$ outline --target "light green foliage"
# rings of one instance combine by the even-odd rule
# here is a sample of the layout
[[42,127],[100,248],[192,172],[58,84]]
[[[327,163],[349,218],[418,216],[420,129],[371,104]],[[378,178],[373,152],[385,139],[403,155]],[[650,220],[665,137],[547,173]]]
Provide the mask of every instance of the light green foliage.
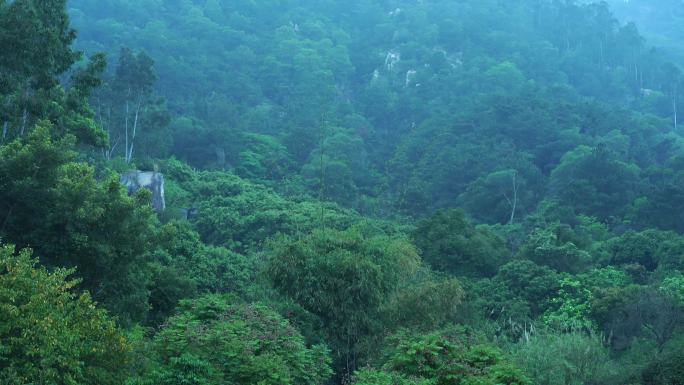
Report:
[[[684,326],[684,216],[684,142],[681,131],[684,79],[674,57],[643,39],[636,25],[615,19],[606,3],[593,1],[501,0],[68,0],[0,0],[0,239],[36,251],[40,261],[2,249],[0,277],[0,345],[0,384],[35,385],[123,384],[130,385],[332,385],[679,384]],[[116,174],[134,169],[162,171],[166,184],[167,211],[155,216],[146,189],[128,197]],[[630,0],[619,7],[660,17],[658,30],[677,36],[682,5],[676,0]],[[126,328],[126,340],[86,294],[77,296],[73,289],[86,290]],[[659,36],[657,41],[675,45],[677,38]],[[68,281],[67,267],[79,281]]]
[[508,61],[496,64],[484,71],[483,76],[483,82],[482,86],[486,89],[491,87],[493,93],[494,92],[515,91],[521,87],[525,81],[525,76],[516,65],[515,63]]
[[172,357],[167,365],[149,375],[145,378],[132,381],[132,384],[139,385],[209,385],[214,384],[213,379],[217,376],[213,373],[213,369],[209,363],[191,354],[184,354],[179,357]]
[[38,261],[32,257],[29,249],[16,253],[12,246],[1,246],[0,251],[0,363],[0,383],[11,385],[28,384],[119,385],[125,377],[129,346],[123,335],[104,310],[98,308],[87,293],[80,294],[74,289],[79,282],[68,278],[74,270],[57,269],[53,273],[42,267],[37,267]]
[[452,332],[437,332],[416,336],[403,333],[393,337],[387,352],[384,367],[385,375],[371,372],[362,372],[358,374],[357,385],[367,380],[369,384],[380,385],[387,383],[387,378],[398,376],[405,378],[407,382],[400,383],[445,385],[449,384],[470,385],[530,385],[530,381],[521,370],[506,360],[498,349],[484,345],[465,345],[468,336],[462,335],[457,331]]
[[369,369],[365,369],[355,373],[353,385],[434,385],[436,381],[423,379],[407,378],[399,374]]
[[[198,384],[211,383],[248,383],[268,385],[318,385],[324,383],[331,373],[329,366],[330,361],[327,349],[323,346],[307,347],[299,333],[282,317],[262,305],[236,303],[222,296],[210,295],[191,301],[183,301],[179,306],[177,315],[170,318],[155,338],[155,348],[159,355],[162,364],[161,381],[165,384],[176,384],[184,378]],[[187,371],[183,367],[192,368]]]
[[602,289],[619,287],[623,287],[632,283],[630,278],[625,271],[619,269],[613,266],[608,266],[606,267],[593,269],[586,273],[580,275],[580,279],[585,287]]
[[681,273],[664,279],[661,285],[660,290],[679,301],[680,305],[684,306],[684,277]]
[[151,311],[146,323],[159,326],[172,313],[179,300],[194,297],[199,293],[230,293],[245,298],[252,290],[255,283],[257,268],[254,258],[235,253],[221,247],[208,246],[202,243],[196,231],[187,222],[173,221],[166,224],[158,231],[154,242],[157,247],[151,255],[152,262],[150,266],[152,275],[149,283]]
[[[230,173],[212,172],[195,172],[178,161],[168,161],[164,171],[169,178],[175,180],[180,186],[174,192],[182,197],[179,203],[189,203],[198,208],[198,215],[192,221],[205,242],[219,246],[224,246],[236,251],[243,252],[257,248],[267,239],[279,233],[294,235],[306,233],[322,224],[336,228],[343,228],[362,219],[355,213],[341,209],[332,204],[321,204],[306,200],[288,200],[268,188],[250,183]],[[177,196],[169,196],[173,203]],[[188,202],[190,196],[194,201]]]
[[247,133],[243,139],[246,143],[245,150],[240,153],[239,164],[236,169],[236,173],[240,176],[249,180],[274,181],[280,181],[285,178],[293,166],[286,149],[274,136]]
[[338,202],[343,205],[350,206],[358,193],[352,170],[349,166],[340,161],[334,160],[324,155],[318,159],[312,158],[311,162],[305,165],[302,172],[308,186],[313,195],[318,195],[324,199]]
[[560,288],[557,294],[550,301],[549,309],[543,315],[541,319],[544,324],[554,330],[565,331],[596,331],[596,326],[590,317],[591,313],[591,305],[592,293],[580,282],[570,278],[565,278],[560,280]]
[[425,261],[438,270],[460,275],[481,276],[491,276],[510,253],[505,247],[503,241],[491,232],[484,228],[477,228],[468,221],[462,211],[451,210],[446,212],[439,211],[429,218],[418,223],[417,227],[412,236]]
[[223,248],[204,245],[189,223],[178,221],[173,221],[164,225],[159,231],[157,243],[167,253],[178,272],[183,272],[197,281],[196,284],[201,291],[218,292],[231,292],[244,294],[253,278],[254,267],[248,258]]
[[628,373],[620,373],[617,364],[611,360],[609,352],[602,339],[594,335],[587,335],[581,332],[546,334],[534,336],[528,341],[522,341],[515,348],[514,354],[515,362],[529,374],[536,385],[564,385],[621,384]]

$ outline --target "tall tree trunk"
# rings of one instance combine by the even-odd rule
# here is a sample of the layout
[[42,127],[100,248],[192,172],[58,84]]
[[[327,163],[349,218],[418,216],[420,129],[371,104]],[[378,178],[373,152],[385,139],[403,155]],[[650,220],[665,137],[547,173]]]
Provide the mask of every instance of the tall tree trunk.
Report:
[[515,217],[517,206],[517,199],[518,189],[519,187],[517,181],[517,172],[514,172],[512,176],[513,190],[513,197],[511,205],[512,208],[510,217],[509,224],[513,224]]
[[133,126],[132,131],[132,136],[131,138],[129,151],[127,157],[127,162],[130,163],[132,159],[134,146],[134,142],[136,137],[139,121],[140,112],[141,108],[141,100],[139,97],[135,113]]
[[129,106],[129,102],[130,101],[126,100],[126,104],[125,109],[126,107],[125,118],[125,146],[124,150],[125,162],[129,164],[128,158],[129,136]]
[[[121,137],[117,135],[116,141],[112,144],[112,133],[111,124],[112,120],[111,115],[111,107],[108,107],[107,112],[108,116],[106,125],[106,129],[108,142],[108,147],[105,152],[106,159],[111,160],[114,152],[119,142]],[[105,125],[104,120],[101,120],[104,122],[101,124]]]
[[8,128],[8,123],[6,120],[3,124],[2,135],[2,137],[0,141],[0,144],[4,143],[7,136]]
[[674,127],[675,133],[678,129],[678,118],[677,107],[677,103],[676,94],[673,98],[673,113],[674,123]]
[[27,108],[25,105],[22,114],[21,125],[20,132],[20,136],[23,137],[25,132],[26,127],[28,118],[28,113]]

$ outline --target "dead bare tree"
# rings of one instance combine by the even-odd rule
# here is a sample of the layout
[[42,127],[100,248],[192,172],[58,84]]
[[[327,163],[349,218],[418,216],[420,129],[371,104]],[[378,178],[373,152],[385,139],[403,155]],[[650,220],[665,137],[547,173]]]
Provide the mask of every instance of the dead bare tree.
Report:
[[518,200],[518,193],[520,185],[517,176],[517,171],[513,170],[511,179],[512,183],[512,195],[511,199],[506,193],[503,194],[508,203],[511,208],[511,212],[509,222],[511,225],[514,221],[517,208]]

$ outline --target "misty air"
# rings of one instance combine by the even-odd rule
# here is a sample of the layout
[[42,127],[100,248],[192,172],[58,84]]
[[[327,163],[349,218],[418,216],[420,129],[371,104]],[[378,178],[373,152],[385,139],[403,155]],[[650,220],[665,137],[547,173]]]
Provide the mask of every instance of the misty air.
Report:
[[0,0],[0,385],[683,385],[684,377],[684,0]]

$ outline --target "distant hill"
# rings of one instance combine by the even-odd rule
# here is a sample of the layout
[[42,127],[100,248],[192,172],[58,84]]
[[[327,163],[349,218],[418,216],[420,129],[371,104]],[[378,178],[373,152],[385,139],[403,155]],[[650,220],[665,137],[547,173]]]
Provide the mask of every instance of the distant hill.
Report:
[[663,47],[675,55],[679,63],[684,63],[684,0],[608,0],[615,15],[622,22],[634,22],[639,28],[642,33],[652,45]]

